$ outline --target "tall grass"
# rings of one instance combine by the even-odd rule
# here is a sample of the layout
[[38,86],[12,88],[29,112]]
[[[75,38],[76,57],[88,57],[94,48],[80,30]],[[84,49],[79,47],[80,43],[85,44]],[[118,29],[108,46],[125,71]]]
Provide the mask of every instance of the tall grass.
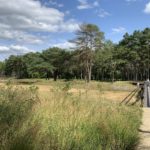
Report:
[[[40,101],[37,95],[36,88],[31,88],[27,89],[21,88],[15,88],[10,86],[0,89],[0,132],[3,134],[0,134],[0,141],[2,145],[1,149],[24,150],[42,150],[40,149],[49,150],[131,150],[135,148],[138,141],[138,129],[140,125],[141,114],[141,110],[137,107],[131,107],[119,106],[119,105],[101,98],[95,101],[89,97],[84,95],[84,93],[80,93],[76,95],[69,93],[72,84],[68,83],[63,86],[53,88],[48,94],[48,98],[44,99],[40,97]],[[85,95],[89,92],[86,90]]]
[[37,89],[33,87],[28,88],[30,89],[25,89],[21,87],[13,87],[13,86],[9,84],[9,85],[0,87],[0,149],[5,150],[11,149],[11,145],[12,146],[14,141],[17,137],[19,133],[19,131],[23,124],[29,117],[33,108],[34,104],[38,99],[36,92]]

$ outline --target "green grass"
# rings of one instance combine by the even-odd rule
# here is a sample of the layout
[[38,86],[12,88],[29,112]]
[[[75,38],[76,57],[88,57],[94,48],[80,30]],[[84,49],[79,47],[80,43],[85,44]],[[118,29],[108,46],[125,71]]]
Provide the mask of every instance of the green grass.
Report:
[[[48,93],[47,99],[40,96],[40,94],[35,86],[28,88],[15,87],[10,85],[2,87],[0,87],[0,145],[2,145],[0,149],[5,150],[42,150],[40,149],[49,150],[131,150],[135,148],[139,140],[138,131],[141,119],[141,112],[140,108],[136,106],[134,107],[120,106],[116,103],[104,100],[106,98],[99,97],[97,101],[91,96],[81,95],[84,93],[80,93],[75,95],[70,93],[69,91],[71,87],[76,88],[82,88],[86,86],[82,81],[67,82],[59,81],[57,84],[52,81],[48,81],[54,88]],[[92,88],[102,88],[96,85],[99,84],[95,82],[90,84],[89,88],[87,88],[87,94]],[[108,83],[103,83],[106,89]],[[126,86],[131,86],[127,83],[122,83]],[[43,84],[44,81],[39,81]],[[120,85],[121,83],[114,83]]]

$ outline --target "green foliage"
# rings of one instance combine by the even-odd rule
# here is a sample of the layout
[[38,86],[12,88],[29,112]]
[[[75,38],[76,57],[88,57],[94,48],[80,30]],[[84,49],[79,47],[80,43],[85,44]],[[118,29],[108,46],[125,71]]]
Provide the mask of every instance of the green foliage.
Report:
[[126,62],[124,68],[122,68],[126,73],[128,77],[125,78],[131,78],[135,80],[142,80],[148,78],[148,75],[150,71],[150,39],[150,28],[147,28],[142,31],[134,31],[132,35],[126,34],[125,33],[124,38],[119,44],[119,46],[124,46],[122,47],[126,49],[121,52],[125,51],[123,52],[126,54],[123,54],[119,57]]
[[94,71],[97,76],[95,77],[97,81],[98,80],[104,80],[106,78],[111,78],[109,79],[113,78],[111,76],[113,70],[114,72],[113,63],[116,61],[113,58],[114,45],[113,44],[111,41],[106,41],[106,43],[104,43],[103,49],[100,50],[98,49],[95,54],[95,60]]
[[5,74],[8,76],[16,76],[18,78],[24,78],[26,76],[27,72],[26,73],[27,69],[26,71],[27,68],[26,63],[23,59],[23,57],[19,56],[10,56],[8,60],[5,61]]
[[59,78],[71,79],[75,74],[73,74],[74,68],[74,66],[76,62],[75,63],[73,59],[74,53],[75,52],[69,51],[71,52],[67,51],[66,51],[62,49],[54,47],[55,48],[50,48],[47,50],[43,51],[42,56],[44,60],[53,66],[52,74],[52,78],[53,77],[55,81]]
[[52,72],[53,68],[53,66],[49,63],[43,59],[42,55],[39,53],[30,53],[28,54],[27,54],[23,57],[26,62],[27,66],[28,77],[29,76],[31,78],[46,78],[48,73]]

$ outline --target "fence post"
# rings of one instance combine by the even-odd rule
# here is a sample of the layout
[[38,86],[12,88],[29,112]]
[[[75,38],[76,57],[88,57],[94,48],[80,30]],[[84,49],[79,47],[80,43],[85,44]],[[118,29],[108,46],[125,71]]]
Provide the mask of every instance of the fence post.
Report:
[[150,82],[148,79],[144,84],[144,97],[143,106],[146,107],[150,107]]

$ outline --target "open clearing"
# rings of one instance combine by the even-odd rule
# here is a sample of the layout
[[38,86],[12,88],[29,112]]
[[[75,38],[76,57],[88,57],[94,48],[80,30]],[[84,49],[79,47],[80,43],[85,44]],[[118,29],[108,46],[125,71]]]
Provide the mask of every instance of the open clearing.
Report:
[[[136,87],[130,84],[128,83],[130,82],[113,82],[115,83],[107,82],[96,82],[94,81],[89,84],[87,88],[87,84],[83,81],[76,81],[78,80],[68,82],[64,82],[63,80],[55,82],[51,81],[53,80],[46,81],[48,80],[35,80],[25,79],[23,80],[12,80],[13,84],[17,86],[28,87],[33,86],[37,86],[39,90],[39,93],[42,97],[47,98],[52,91],[56,88],[61,88],[69,83],[69,92],[75,95],[79,95],[80,94],[85,95],[89,97],[96,99],[102,98],[108,100],[119,102],[121,102],[132,90],[136,88]],[[7,82],[7,80],[0,80],[0,85],[5,85]],[[134,98],[133,99],[134,101]]]

